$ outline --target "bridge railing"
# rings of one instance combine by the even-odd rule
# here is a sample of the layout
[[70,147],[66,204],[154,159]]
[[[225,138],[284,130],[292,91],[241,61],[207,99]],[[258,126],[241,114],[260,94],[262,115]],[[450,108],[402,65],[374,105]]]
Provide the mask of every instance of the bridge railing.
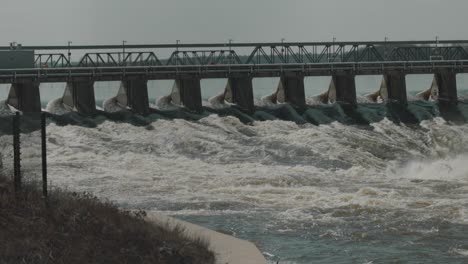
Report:
[[[83,67],[132,66],[188,65],[239,64],[249,65],[254,64],[334,63],[341,62],[374,62],[397,61],[422,61],[443,60],[468,60],[468,41],[438,42],[423,41],[419,42],[411,41],[409,42],[329,42],[307,43],[248,43],[226,44],[144,45],[112,46],[86,46],[68,47],[70,53],[70,49],[90,50],[95,49],[106,50],[121,48],[121,51],[110,51],[85,53],[74,62],[69,61],[69,57],[59,53],[36,53],[36,67],[66,67],[70,66]],[[24,49],[30,48],[40,50],[59,50],[66,47],[29,47],[25,46]]]
[[78,67],[98,67],[137,66],[155,66],[162,65],[161,61],[157,57],[154,52],[103,52],[101,53],[86,53],[75,66]]
[[452,61],[417,61],[407,62],[403,61],[399,62],[362,62],[310,63],[261,64],[205,65],[174,65],[111,67],[79,67],[55,68],[11,69],[0,69],[0,82],[5,83],[13,82],[18,79],[33,79],[48,82],[60,82],[79,77],[90,78],[97,81],[116,80],[120,80],[128,76],[134,76],[143,77],[149,79],[173,79],[181,75],[193,75],[202,78],[225,78],[235,74],[245,74],[255,77],[271,77],[280,76],[285,73],[294,73],[306,76],[318,76],[331,75],[337,72],[344,71],[357,75],[380,74],[390,71],[398,71],[417,74],[426,73],[431,73],[438,69],[449,69],[455,72],[468,72],[468,60],[456,60]]
[[39,68],[57,68],[70,67],[72,66],[69,60],[64,54],[58,53],[52,53],[50,54],[36,54],[35,57],[34,65]]

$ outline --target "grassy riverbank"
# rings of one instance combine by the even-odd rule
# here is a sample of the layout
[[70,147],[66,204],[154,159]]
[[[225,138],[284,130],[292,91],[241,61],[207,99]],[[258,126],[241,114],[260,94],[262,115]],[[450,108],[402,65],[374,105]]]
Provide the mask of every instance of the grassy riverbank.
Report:
[[174,264],[181,263],[208,264],[214,262],[214,254],[207,249],[207,243],[200,239],[188,238],[184,236],[181,228],[169,228],[144,221],[145,212],[130,212],[121,210],[111,203],[101,201],[91,195],[84,193],[73,193],[57,190],[50,193],[47,206],[40,191],[31,184],[24,186],[23,191],[15,196],[11,182],[4,177],[0,177],[0,263],[131,263],[149,263]]

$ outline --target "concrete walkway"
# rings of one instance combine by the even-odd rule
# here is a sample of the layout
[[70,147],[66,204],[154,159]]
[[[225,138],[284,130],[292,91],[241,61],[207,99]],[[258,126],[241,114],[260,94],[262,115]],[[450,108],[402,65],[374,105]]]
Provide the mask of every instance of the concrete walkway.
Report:
[[148,220],[160,224],[167,224],[170,226],[180,225],[186,228],[186,235],[191,236],[206,238],[209,243],[210,249],[216,254],[216,264],[267,264],[267,262],[263,255],[253,243],[227,235],[196,225],[180,220],[157,213],[148,212],[147,214]]

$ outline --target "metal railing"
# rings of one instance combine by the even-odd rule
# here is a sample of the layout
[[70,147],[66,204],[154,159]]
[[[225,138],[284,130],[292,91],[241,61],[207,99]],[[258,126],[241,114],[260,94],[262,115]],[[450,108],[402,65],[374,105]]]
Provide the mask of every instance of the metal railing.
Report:
[[48,68],[18,69],[0,69],[0,83],[9,83],[24,79],[32,79],[42,82],[64,82],[73,78],[88,78],[96,81],[119,80],[128,77],[140,77],[148,79],[174,79],[181,75],[193,75],[203,78],[225,78],[235,74],[249,75],[253,77],[276,77],[283,74],[292,73],[307,76],[327,76],[342,71],[357,75],[381,74],[390,71],[401,71],[410,74],[422,74],[431,73],[439,69],[448,69],[458,73],[468,72],[468,60],[443,61],[433,60],[434,61],[388,62],[367,62],[351,63],[345,62],[323,63],[307,64],[309,63],[297,64],[266,64],[246,65],[242,64],[222,65],[178,65],[144,66],[88,67]]
[[[468,40],[451,40],[447,41],[399,41],[315,42],[283,42],[261,43],[224,43],[202,44],[159,44],[137,45],[92,45],[70,46],[23,46],[22,49],[36,50],[36,67],[66,67],[70,66],[85,67],[123,66],[128,65],[135,66],[154,65],[199,65],[222,64],[268,64],[325,63],[338,61],[343,62],[429,61],[435,56],[444,60],[468,60]],[[97,52],[89,52],[77,59],[75,63],[71,62],[70,58],[71,50],[82,50],[86,51],[101,50]],[[69,53],[47,53],[48,50],[61,51],[66,49]],[[7,47],[0,47],[0,50],[7,49]],[[160,54],[165,54],[166,59]]]

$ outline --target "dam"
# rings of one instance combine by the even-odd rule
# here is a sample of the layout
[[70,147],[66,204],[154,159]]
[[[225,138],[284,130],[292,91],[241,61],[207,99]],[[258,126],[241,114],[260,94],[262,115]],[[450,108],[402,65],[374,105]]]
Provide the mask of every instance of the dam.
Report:
[[[193,44],[160,46],[71,46],[70,60],[67,46],[25,46],[14,49],[5,46],[5,52],[32,51],[24,54],[28,66],[17,60],[14,69],[0,67],[3,95],[9,106],[25,112],[21,117],[25,124],[36,115],[27,112],[47,111],[48,167],[51,184],[78,192],[89,192],[129,209],[142,209],[171,216],[255,242],[270,262],[305,264],[330,260],[336,262],[354,260],[360,263],[394,261],[417,262],[432,260],[439,263],[463,263],[467,258],[468,175],[466,166],[468,143],[468,100],[465,42],[433,42],[321,43],[255,43],[242,46],[223,44],[207,47]],[[21,134],[24,157],[22,163],[26,171],[38,172],[39,130]],[[167,102],[176,106],[172,111],[158,107],[153,101],[161,96]],[[52,111],[44,104],[56,101],[71,112]],[[111,114],[113,110],[100,104],[109,100],[126,112]],[[231,107],[216,109],[210,106],[212,96]],[[459,118],[444,115],[454,108],[460,110],[463,122],[451,122]],[[0,142],[9,148],[12,137],[6,127]],[[4,164],[10,164],[11,156],[4,156]]]
[[[112,45],[58,46],[30,46],[12,45],[8,47],[0,47],[3,61],[0,65],[0,83],[12,84],[6,103],[23,112],[41,112],[39,87],[41,83],[65,82],[66,86],[62,101],[67,108],[85,115],[94,115],[96,111],[94,83],[100,81],[121,81],[119,92],[113,99],[121,108],[145,115],[150,112],[147,84],[149,80],[174,80],[172,91],[164,100],[195,112],[202,112],[201,79],[227,78],[226,88],[219,100],[233,104],[246,113],[252,113],[255,107],[253,96],[253,78],[279,77],[276,92],[264,97],[272,103],[287,103],[299,108],[305,107],[304,78],[312,76],[332,76],[328,90],[319,95],[317,99],[324,104],[335,103],[352,108],[357,105],[355,77],[361,75],[382,75],[381,87],[376,92],[366,96],[369,101],[403,105],[407,105],[406,74],[430,74],[434,75],[432,85],[417,95],[420,99],[438,101],[441,106],[456,107],[458,100],[456,75],[468,72],[468,40],[444,41],[331,42],[230,43],[196,44]],[[72,51],[78,54],[72,59]],[[9,56],[10,64],[5,62]]]

